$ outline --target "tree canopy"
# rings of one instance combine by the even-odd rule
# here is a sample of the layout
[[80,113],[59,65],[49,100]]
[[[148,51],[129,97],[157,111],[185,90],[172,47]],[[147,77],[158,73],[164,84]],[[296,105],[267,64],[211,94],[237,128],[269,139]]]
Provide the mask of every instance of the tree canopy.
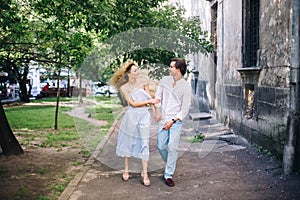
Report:
[[[153,67],[149,70],[150,76],[159,78],[166,69],[163,65],[167,65],[171,57],[178,56],[184,56],[190,53],[197,52],[207,53],[212,51],[214,47],[207,36],[207,32],[202,30],[200,19],[195,17],[188,19],[183,17],[184,12],[183,8],[167,5],[167,0],[44,0],[3,0],[0,5],[0,70],[8,73],[8,77],[1,77],[2,82],[19,83],[19,93],[21,101],[28,102],[31,88],[28,79],[29,67],[31,62],[37,63],[41,66],[52,71],[57,71],[59,83],[59,74],[62,69],[66,68],[87,76],[91,79],[97,81],[101,79],[107,81],[114,71],[125,61],[132,59],[140,63],[143,68]],[[22,152],[17,142],[13,145],[9,145],[13,134],[9,128],[0,127],[1,138],[7,138],[1,146],[8,145],[6,152]],[[2,110],[0,124],[7,124],[4,111]],[[59,98],[59,89],[58,91],[56,113],[58,108]],[[57,122],[54,127],[57,128]],[[29,83],[29,91],[27,86]]]
[[[115,42],[110,41],[110,52],[113,48],[114,52],[123,53],[121,60],[113,61],[112,59],[105,68],[111,66],[111,70],[107,70],[109,75],[116,68],[115,63],[119,64],[126,59],[133,59],[142,63],[153,62],[166,64],[167,59],[174,56],[174,49],[169,50],[160,46],[156,47],[154,46],[139,48],[140,42],[134,35],[139,28],[158,28],[175,31],[182,34],[185,41],[188,38],[198,43],[192,47],[182,43],[178,48],[184,47],[190,52],[210,52],[213,48],[207,37],[207,33],[201,29],[201,23],[199,18],[185,19],[183,16],[185,10],[165,4],[167,0],[115,0],[111,1],[107,0],[21,0],[5,0],[0,6],[1,11],[0,26],[0,70],[4,69],[15,78],[16,82],[20,83],[22,92],[22,85],[26,85],[26,81],[28,72],[28,66],[30,61],[36,61],[52,68],[58,69],[66,67],[76,71],[88,57],[99,43],[108,42],[110,37],[114,41],[118,39],[117,35],[127,34],[125,39]],[[175,46],[184,40],[176,37],[172,36],[162,41],[167,44]],[[156,37],[153,33],[149,42],[162,44],[161,34]],[[26,90],[26,86],[23,86],[25,97],[21,100],[28,101],[25,94]],[[97,76],[103,76],[103,70],[99,70]],[[127,45],[130,45],[135,48],[128,49]],[[145,39],[145,36],[139,39]]]

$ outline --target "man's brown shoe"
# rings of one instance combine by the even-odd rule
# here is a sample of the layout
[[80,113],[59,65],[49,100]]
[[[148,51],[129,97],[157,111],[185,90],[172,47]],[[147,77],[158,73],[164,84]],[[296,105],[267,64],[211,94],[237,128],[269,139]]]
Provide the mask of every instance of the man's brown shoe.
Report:
[[170,187],[174,187],[175,185],[174,181],[170,178],[167,178],[165,181],[166,185],[168,185]]

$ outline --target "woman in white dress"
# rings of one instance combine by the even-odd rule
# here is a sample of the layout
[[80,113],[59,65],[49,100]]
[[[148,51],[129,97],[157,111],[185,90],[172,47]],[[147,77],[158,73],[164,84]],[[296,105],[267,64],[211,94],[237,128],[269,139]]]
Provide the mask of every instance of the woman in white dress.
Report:
[[115,73],[110,82],[110,84],[118,88],[121,93],[128,103],[128,108],[122,120],[119,130],[116,152],[117,156],[124,157],[124,170],[122,178],[125,181],[129,180],[129,158],[134,157],[142,160],[142,166],[143,170],[141,174],[143,183],[146,187],[150,185],[150,180],[148,176],[149,147],[149,141],[151,120],[148,105],[159,103],[159,100],[150,98],[148,83],[139,79],[139,70],[137,64],[134,62],[128,62]]

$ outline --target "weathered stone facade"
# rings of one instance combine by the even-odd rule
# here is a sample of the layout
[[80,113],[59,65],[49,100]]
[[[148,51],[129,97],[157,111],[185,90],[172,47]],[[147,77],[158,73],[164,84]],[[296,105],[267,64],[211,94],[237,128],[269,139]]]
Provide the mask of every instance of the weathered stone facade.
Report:
[[[195,16],[200,16],[203,23],[203,29],[210,31],[210,23],[211,17],[210,12],[213,6],[217,3],[217,60],[216,67],[211,67],[211,62],[206,58],[201,55],[194,55],[195,64],[200,72],[199,80],[205,80],[207,84],[207,92],[211,107],[215,109],[220,120],[228,122],[235,133],[245,136],[251,142],[268,150],[281,159],[283,155],[285,141],[288,124],[290,98],[291,36],[291,16],[292,0],[285,1],[275,0],[259,1],[259,47],[257,53],[258,60],[256,65],[251,68],[245,68],[243,57],[244,34],[245,28],[244,20],[245,4],[246,0],[192,0],[190,1],[182,1],[183,5],[190,3],[192,6],[185,7],[191,9],[188,13]],[[296,152],[300,152],[299,147]]]

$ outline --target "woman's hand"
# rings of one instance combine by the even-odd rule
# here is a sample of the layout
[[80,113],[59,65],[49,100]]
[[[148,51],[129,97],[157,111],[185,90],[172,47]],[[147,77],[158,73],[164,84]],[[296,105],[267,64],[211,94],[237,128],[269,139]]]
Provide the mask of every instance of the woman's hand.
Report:
[[156,104],[160,102],[160,100],[158,99],[150,99],[149,102],[151,104]]

